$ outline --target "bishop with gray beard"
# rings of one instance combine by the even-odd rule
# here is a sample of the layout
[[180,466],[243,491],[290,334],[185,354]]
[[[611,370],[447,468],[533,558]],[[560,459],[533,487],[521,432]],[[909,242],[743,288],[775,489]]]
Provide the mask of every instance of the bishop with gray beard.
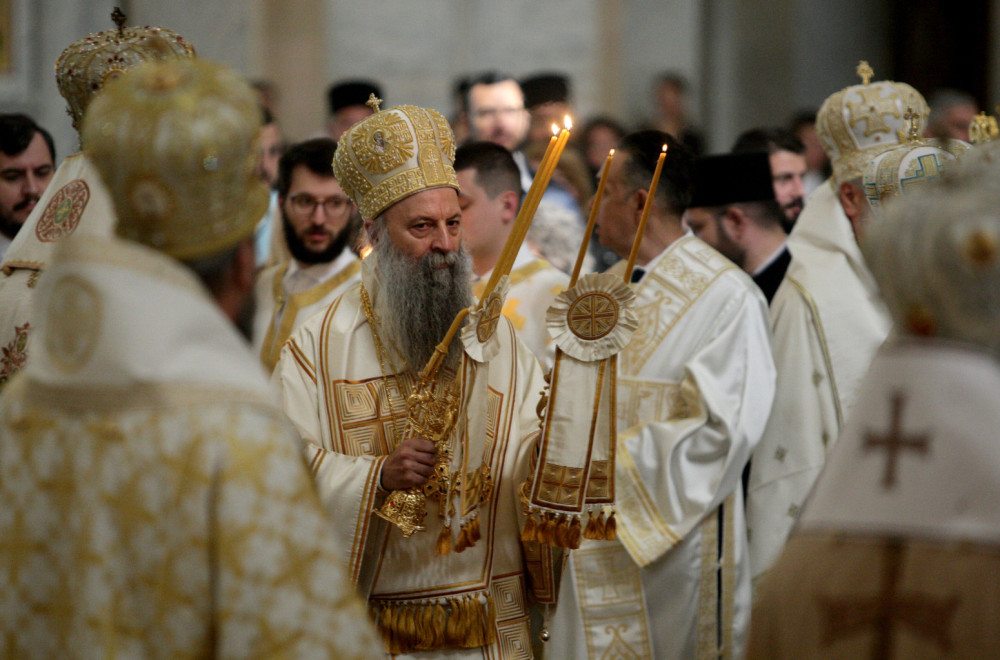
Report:
[[[410,367],[417,373],[428,362],[438,344],[444,337],[458,312],[474,303],[471,291],[472,273],[471,260],[463,244],[456,252],[441,252],[429,251],[417,260],[401,252],[386,235],[384,218],[379,217],[373,222],[370,229],[373,248],[372,256],[376,259],[379,290],[375,298],[375,310],[386,344],[397,349]],[[451,344],[444,366],[453,371],[457,369],[462,350],[460,341],[456,338]]]

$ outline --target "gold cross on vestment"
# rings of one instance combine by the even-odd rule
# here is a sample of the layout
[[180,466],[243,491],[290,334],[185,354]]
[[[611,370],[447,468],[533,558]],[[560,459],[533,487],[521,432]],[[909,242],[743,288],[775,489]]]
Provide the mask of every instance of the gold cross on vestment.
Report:
[[895,392],[892,397],[892,402],[890,428],[886,434],[881,435],[868,431],[865,435],[865,440],[862,447],[865,452],[874,449],[883,448],[887,449],[887,460],[881,485],[887,490],[895,485],[896,477],[897,461],[900,451],[907,449],[922,454],[928,454],[931,439],[925,434],[910,436],[904,435],[902,425],[902,412],[904,404],[904,396],[899,392]]
[[844,638],[865,630],[875,629],[871,658],[893,658],[893,631],[897,623],[905,625],[912,634],[924,638],[945,652],[949,651],[952,641],[950,635],[951,621],[959,605],[959,597],[934,597],[912,592],[899,592],[898,587],[904,552],[902,541],[890,541],[882,548],[880,590],[875,596],[864,598],[834,598],[819,596],[818,600],[823,616],[821,645],[827,647]]
[[380,110],[380,106],[383,100],[379,98],[373,93],[371,93],[365,105],[369,106],[377,114]]
[[857,75],[861,77],[863,85],[868,85],[872,76],[874,75],[874,71],[869,65],[867,61],[861,60],[856,68]]

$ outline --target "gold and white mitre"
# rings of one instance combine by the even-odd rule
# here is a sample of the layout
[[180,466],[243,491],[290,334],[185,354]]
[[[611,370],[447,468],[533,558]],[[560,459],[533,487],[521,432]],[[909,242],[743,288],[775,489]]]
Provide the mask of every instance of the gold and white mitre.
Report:
[[[907,194],[939,178],[949,166],[957,160],[958,155],[950,151],[918,140],[891,149],[877,156],[865,167],[863,177],[863,189],[871,207],[879,213],[885,200]],[[960,142],[955,139],[948,142]]]
[[885,220],[872,226],[863,245],[864,253],[903,339],[888,344],[880,353],[862,388],[855,417],[850,420],[801,518],[802,529],[836,529],[1000,542],[996,479],[989,474],[1000,457],[994,439],[997,420],[995,398],[1000,382],[996,361],[1000,346],[1000,190],[984,183],[1000,175],[1000,164],[966,166],[962,162],[946,175],[887,207]]
[[146,26],[124,27],[125,16],[117,8],[111,16],[118,26],[114,29],[92,34],[73,43],[62,52],[55,65],[57,86],[68,105],[67,111],[71,118],[74,129],[80,131],[85,112],[94,97],[108,81],[118,78],[125,72],[140,63],[147,61],[195,57],[194,47],[173,31],[162,27]]
[[397,106],[383,111],[378,110],[379,100],[372,95],[368,103],[377,111],[353,126],[341,136],[332,166],[338,182],[357,205],[363,218],[372,220],[393,204],[416,192],[439,187],[450,187],[459,190],[454,167],[455,139],[447,120],[437,111],[410,105]]
[[864,254],[897,327],[913,335],[928,336],[978,345],[996,353],[1000,350],[1000,213],[1000,193],[994,183],[1000,176],[1000,162],[963,158],[939,179],[888,207],[885,220],[876,224],[862,246]]
[[94,162],[112,198],[118,218],[117,234],[184,261],[212,255],[250,236],[268,204],[268,192],[255,174],[260,115],[252,89],[233,70],[200,60],[175,60],[143,64],[120,80],[112,81],[93,103],[85,118],[82,135],[88,157]]
[[868,82],[874,71],[863,60],[856,70],[862,78],[862,84],[848,87],[826,98],[817,115],[816,129],[824,149],[832,164],[834,181],[840,183],[861,177],[864,166],[881,151],[906,141],[910,128],[909,113],[917,114],[916,126],[922,134],[929,113],[929,107],[920,93],[907,84],[890,81]]

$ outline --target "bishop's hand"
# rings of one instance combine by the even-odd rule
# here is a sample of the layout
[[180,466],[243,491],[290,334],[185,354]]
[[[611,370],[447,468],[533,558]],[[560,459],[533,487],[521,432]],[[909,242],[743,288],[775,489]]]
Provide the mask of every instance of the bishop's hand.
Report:
[[435,444],[423,438],[408,438],[399,444],[383,463],[380,479],[382,488],[391,491],[423,486],[433,473],[436,460]]

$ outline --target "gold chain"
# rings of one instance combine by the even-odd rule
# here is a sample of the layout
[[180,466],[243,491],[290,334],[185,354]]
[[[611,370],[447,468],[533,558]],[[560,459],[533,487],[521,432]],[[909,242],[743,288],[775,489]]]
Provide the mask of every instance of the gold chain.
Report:
[[[380,324],[374,311],[366,286],[362,283],[360,289],[361,300],[364,313],[371,329],[380,366],[383,384],[387,397],[391,398],[391,389],[387,386],[388,374],[384,361],[389,357],[388,352],[381,339],[379,331]],[[404,403],[408,418],[410,414],[410,395],[409,388],[404,388],[403,382],[394,368],[392,377],[396,384],[396,388],[404,398]],[[398,355],[405,365],[410,374],[416,374],[403,355]],[[397,446],[402,438],[395,438]]]

